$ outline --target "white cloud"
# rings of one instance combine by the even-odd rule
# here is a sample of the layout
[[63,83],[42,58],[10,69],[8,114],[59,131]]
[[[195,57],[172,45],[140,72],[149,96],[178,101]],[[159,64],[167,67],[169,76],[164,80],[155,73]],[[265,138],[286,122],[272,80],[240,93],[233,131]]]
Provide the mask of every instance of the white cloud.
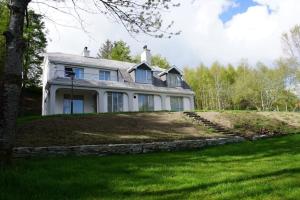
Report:
[[[288,30],[295,24],[300,24],[300,0],[254,0],[259,5],[249,7],[247,11],[236,15],[229,21],[224,24],[219,18],[219,15],[232,7],[239,6],[234,1],[228,0],[198,0],[193,3],[189,1],[181,0],[181,7],[176,8],[166,15],[166,19],[175,21],[175,28],[182,30],[182,35],[169,39],[156,39],[145,36],[139,36],[137,41],[130,37],[123,27],[108,20],[103,15],[92,15],[85,13],[82,14],[87,24],[86,28],[91,33],[87,35],[83,31],[57,26],[57,31],[54,25],[47,22],[47,26],[49,30],[49,36],[52,40],[49,44],[48,50],[75,53],[80,53],[84,46],[89,46],[94,55],[102,42],[108,38],[112,40],[122,39],[129,43],[135,54],[140,52],[142,46],[147,43],[153,53],[160,53],[172,62],[180,67],[187,65],[194,66],[202,62],[209,64],[217,60],[223,63],[238,63],[243,57],[253,64],[260,61],[270,64],[276,59],[282,55],[280,39],[282,33]],[[72,18],[60,13],[51,11],[46,14],[60,23],[75,24],[71,22]]]

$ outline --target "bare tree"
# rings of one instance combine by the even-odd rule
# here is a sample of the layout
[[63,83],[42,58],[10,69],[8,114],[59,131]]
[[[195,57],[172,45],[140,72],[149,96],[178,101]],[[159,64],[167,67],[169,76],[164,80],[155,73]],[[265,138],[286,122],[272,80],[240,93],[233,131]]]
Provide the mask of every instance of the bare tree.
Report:
[[[27,8],[30,3],[35,3],[48,6],[50,8],[68,14],[72,14],[58,6],[53,6],[53,2],[62,4],[67,2],[71,4],[77,18],[81,21],[80,11],[91,12],[90,7],[82,3],[78,0],[47,0],[43,1],[19,0],[7,0],[7,4],[10,11],[9,25],[8,30],[3,33],[6,39],[6,54],[3,79],[0,85],[1,92],[0,105],[0,165],[5,166],[11,161],[16,129],[16,121],[19,103],[19,99],[22,83],[22,61],[25,45],[23,38],[24,21],[26,18]],[[155,37],[160,38],[165,37],[169,38],[180,33],[170,31],[173,21],[166,25],[163,22],[162,12],[180,5],[170,0],[91,0],[93,7],[93,11],[112,17],[118,22],[132,35],[140,33],[146,34]]]
[[289,32],[285,33],[282,34],[282,40],[283,48],[286,54],[292,58],[300,59],[300,25],[296,25],[292,28],[291,28]]
[[288,61],[290,66],[294,68],[293,71],[293,75],[289,76],[290,79],[294,79],[294,87],[296,88],[300,88],[300,25],[296,25],[292,28],[291,28],[289,32],[285,33],[283,33],[282,38],[283,49],[288,56],[289,56],[289,60]]

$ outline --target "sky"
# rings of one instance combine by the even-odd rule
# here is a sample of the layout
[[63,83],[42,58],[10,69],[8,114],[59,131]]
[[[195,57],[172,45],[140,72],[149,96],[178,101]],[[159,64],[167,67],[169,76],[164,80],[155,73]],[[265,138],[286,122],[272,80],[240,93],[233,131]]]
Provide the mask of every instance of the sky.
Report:
[[[281,37],[282,33],[286,32],[295,25],[300,23],[300,0],[178,0],[174,2],[180,2],[181,6],[164,13],[164,20],[167,22],[174,20],[173,30],[181,30],[181,34],[170,39],[158,39],[143,35],[139,35],[135,38],[131,37],[121,25],[101,14],[92,14],[84,12],[80,13],[81,18],[84,19],[83,31],[75,17],[56,11],[48,6],[34,3],[31,3],[31,7],[37,11],[47,16],[45,20],[48,32],[47,36],[49,43],[47,49],[48,52],[61,52],[75,54],[81,54],[84,47],[87,45],[91,52],[91,56],[96,56],[98,50],[101,45],[106,39],[114,40],[122,40],[128,43],[131,48],[133,55],[140,54],[145,43],[153,54],[159,54],[166,58],[172,64],[180,68],[187,66],[194,67],[202,63],[209,65],[216,61],[225,64],[237,64],[242,60],[246,60],[253,65],[258,62],[262,62],[269,65],[273,64],[275,60],[284,55],[282,50]],[[55,3],[55,6],[64,6],[59,3]],[[50,3],[51,0],[44,0]]]

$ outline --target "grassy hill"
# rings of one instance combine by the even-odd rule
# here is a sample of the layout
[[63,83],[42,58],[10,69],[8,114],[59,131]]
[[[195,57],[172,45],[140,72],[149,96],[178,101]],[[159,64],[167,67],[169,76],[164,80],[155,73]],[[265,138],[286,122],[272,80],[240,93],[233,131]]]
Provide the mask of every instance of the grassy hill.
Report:
[[0,172],[0,199],[12,200],[27,199],[40,199],[47,200],[53,199],[92,200],[119,199],[166,199],[244,199],[252,200],[263,199],[270,200],[299,199],[300,193],[300,134],[276,138],[215,147],[200,151],[165,153],[157,153],[138,155],[130,155],[99,157],[58,157],[27,159],[18,159],[14,168]]
[[[17,139],[17,146],[37,146],[60,145],[100,144],[107,143],[134,143],[158,141],[166,141],[182,139],[193,139],[219,137],[224,135],[215,132],[201,125],[195,123],[181,113],[171,112],[154,112],[152,113],[134,113],[102,114],[78,115],[70,116],[66,115],[43,117],[27,117],[19,119]],[[250,135],[256,133],[263,133],[263,131],[277,131],[285,133],[300,133],[300,113],[251,112],[245,112],[227,111],[225,112],[199,112],[198,114],[203,116],[230,129],[232,129],[239,134],[244,135]]]
[[220,124],[224,127],[235,130],[235,132],[245,136],[253,135],[259,133],[271,132],[288,133],[300,133],[300,113],[290,112],[266,112],[244,111],[225,111],[221,112],[198,112],[199,115],[213,122]]

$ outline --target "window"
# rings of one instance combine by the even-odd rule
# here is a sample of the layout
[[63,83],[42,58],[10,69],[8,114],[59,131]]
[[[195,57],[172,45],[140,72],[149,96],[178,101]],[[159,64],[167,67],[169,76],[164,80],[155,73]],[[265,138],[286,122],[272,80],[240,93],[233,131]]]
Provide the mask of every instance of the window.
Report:
[[152,72],[151,70],[137,69],[136,70],[136,82],[141,83],[152,83]]
[[181,111],[185,110],[183,108],[183,98],[181,97],[170,97],[171,109],[173,111]]
[[140,94],[139,93],[138,98],[139,111],[154,111],[154,96],[152,95]]
[[168,74],[167,75],[167,79],[169,88],[170,87],[181,87],[181,76],[177,74],[170,73]]
[[[83,96],[78,95],[74,95],[73,98],[73,113],[84,113],[84,100]],[[63,113],[66,114],[71,114],[71,95],[64,95],[63,108]]]
[[74,78],[77,79],[84,79],[84,69],[82,68],[69,67],[65,67],[65,77],[70,77],[71,72],[74,72],[75,74]]
[[108,71],[100,70],[99,75],[99,80],[111,80],[111,75],[110,71]]
[[115,92],[109,92],[106,94],[108,95],[107,98],[108,105],[107,103],[108,109],[107,107],[108,112],[122,112],[123,110],[123,93]]

